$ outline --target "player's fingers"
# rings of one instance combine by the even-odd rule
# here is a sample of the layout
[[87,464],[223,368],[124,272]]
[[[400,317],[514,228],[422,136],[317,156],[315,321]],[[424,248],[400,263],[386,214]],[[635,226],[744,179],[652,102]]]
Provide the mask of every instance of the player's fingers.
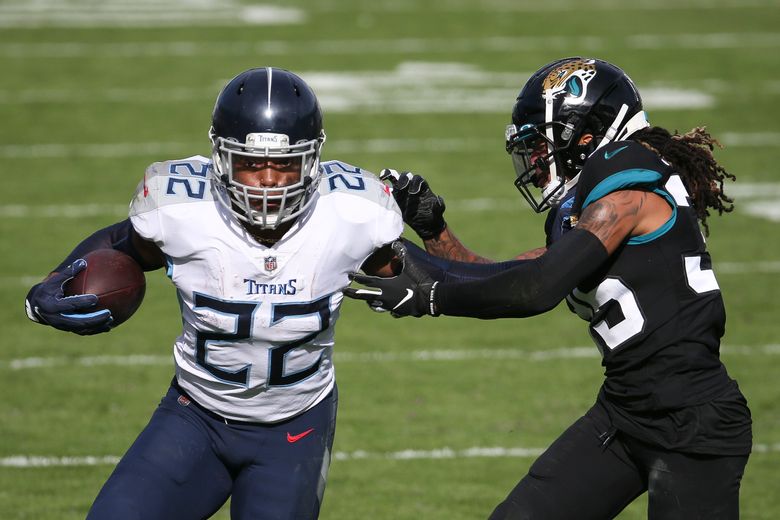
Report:
[[87,329],[84,330],[74,331],[75,333],[83,336],[92,335],[103,333],[111,331],[111,326],[103,326],[103,327]]
[[79,295],[68,296],[54,300],[56,303],[56,311],[62,313],[72,313],[81,311],[95,307],[98,302],[98,297],[94,294],[83,294]]
[[394,186],[399,179],[399,174],[396,170],[388,168],[380,170],[380,180],[390,182]]
[[82,259],[78,259],[61,271],[49,277],[39,284],[39,293],[54,298],[60,298],[63,294],[65,284],[86,267],[87,263]]
[[382,291],[378,289],[354,288],[348,287],[343,290],[344,296],[354,299],[364,300],[369,302],[373,302],[377,298],[382,296]]
[[96,333],[104,329],[108,329],[113,319],[110,311],[106,309],[90,313],[76,313],[70,314],[64,313],[60,313],[56,322],[52,323],[55,327],[80,334],[89,333]]
[[353,272],[348,275],[350,280],[356,282],[360,284],[372,286],[376,286],[378,282],[381,282],[382,278],[380,277],[362,274],[357,272]]
[[64,269],[62,271],[52,275],[42,282],[41,284],[47,292],[56,292],[56,290],[61,288],[65,283],[73,278],[77,274],[86,267],[86,261],[82,259],[78,259]]
[[391,243],[391,248],[392,250],[398,258],[403,259],[405,258],[407,250],[402,240],[396,240]]
[[407,174],[411,176],[410,178],[408,190],[410,194],[416,195],[424,191],[427,187],[427,181],[422,177],[418,175],[413,175],[410,173]]
[[394,189],[397,191],[406,191],[408,187],[410,179],[406,172],[399,174],[398,178],[394,185]]
[[65,278],[65,281],[73,277],[81,271],[86,268],[87,264],[86,260],[80,258],[76,260],[66,267],[62,272],[54,276],[61,276]]
[[388,312],[388,310],[382,306],[382,304],[378,302],[367,302],[367,304],[371,310],[375,312],[380,313]]

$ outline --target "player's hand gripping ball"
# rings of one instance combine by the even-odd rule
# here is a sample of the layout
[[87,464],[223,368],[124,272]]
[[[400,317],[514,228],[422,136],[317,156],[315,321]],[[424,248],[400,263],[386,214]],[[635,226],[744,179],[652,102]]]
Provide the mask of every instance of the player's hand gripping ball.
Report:
[[119,251],[111,249],[100,249],[84,255],[87,266],[77,273],[64,287],[66,296],[93,294],[97,296],[97,304],[89,312],[98,312],[104,309],[109,310],[113,319],[109,324],[113,328],[130,318],[136,311],[142,302],[145,292],[145,277],[143,271],[136,261],[127,255]]

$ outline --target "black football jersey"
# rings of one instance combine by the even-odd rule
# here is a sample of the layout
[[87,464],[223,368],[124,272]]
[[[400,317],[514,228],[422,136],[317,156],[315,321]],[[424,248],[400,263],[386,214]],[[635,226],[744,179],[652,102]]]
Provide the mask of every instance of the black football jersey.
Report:
[[749,413],[742,397],[719,358],[719,344],[725,325],[725,307],[703,236],[683,182],[670,165],[653,152],[636,142],[624,141],[610,144],[592,154],[582,170],[572,210],[572,215],[580,215],[591,203],[616,190],[635,189],[651,191],[664,198],[673,210],[666,223],[651,233],[628,239],[599,271],[579,285],[566,299],[570,309],[590,323],[590,334],[602,352],[606,378],[599,396],[612,412],[614,425],[630,434],[672,448],[689,449],[691,444],[700,444],[700,451],[718,452],[718,440],[696,438],[701,432],[683,432],[668,411],[694,407],[731,394],[743,404],[736,406],[736,416],[725,418],[747,432],[746,441],[749,449]]
[[567,193],[558,206],[552,207],[549,212],[545,222],[546,247],[548,247],[560,238],[567,232],[572,229],[571,213],[576,193],[576,186]]

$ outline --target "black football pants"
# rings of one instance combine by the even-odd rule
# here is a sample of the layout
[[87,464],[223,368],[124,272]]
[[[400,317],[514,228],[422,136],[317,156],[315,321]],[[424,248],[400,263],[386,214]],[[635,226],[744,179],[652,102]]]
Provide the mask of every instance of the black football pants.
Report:
[[659,449],[618,432],[609,439],[610,423],[604,409],[597,404],[560,436],[531,466],[528,473],[490,516],[490,520],[603,520],[615,518],[632,500],[648,490],[648,520],[735,520],[739,518],[739,487],[748,456],[719,456],[687,454]]

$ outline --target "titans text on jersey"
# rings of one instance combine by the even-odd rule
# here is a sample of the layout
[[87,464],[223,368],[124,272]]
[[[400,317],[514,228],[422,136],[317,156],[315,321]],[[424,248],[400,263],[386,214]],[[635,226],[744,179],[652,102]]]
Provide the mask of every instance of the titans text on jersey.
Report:
[[257,242],[216,198],[226,196],[224,185],[216,181],[207,158],[196,156],[181,160],[153,163],[147,170],[130,206],[131,223],[140,236],[155,243],[166,256],[167,274],[175,285],[183,319],[183,330],[174,343],[177,383],[201,405],[231,420],[268,423],[282,421],[314,407],[334,386],[333,352],[335,324],[342,301],[342,289],[349,284],[348,273],[358,270],[365,259],[377,248],[397,238],[403,229],[400,213],[388,189],[371,173],[338,161],[323,162],[320,167],[324,175],[313,203],[280,241],[269,248]]

